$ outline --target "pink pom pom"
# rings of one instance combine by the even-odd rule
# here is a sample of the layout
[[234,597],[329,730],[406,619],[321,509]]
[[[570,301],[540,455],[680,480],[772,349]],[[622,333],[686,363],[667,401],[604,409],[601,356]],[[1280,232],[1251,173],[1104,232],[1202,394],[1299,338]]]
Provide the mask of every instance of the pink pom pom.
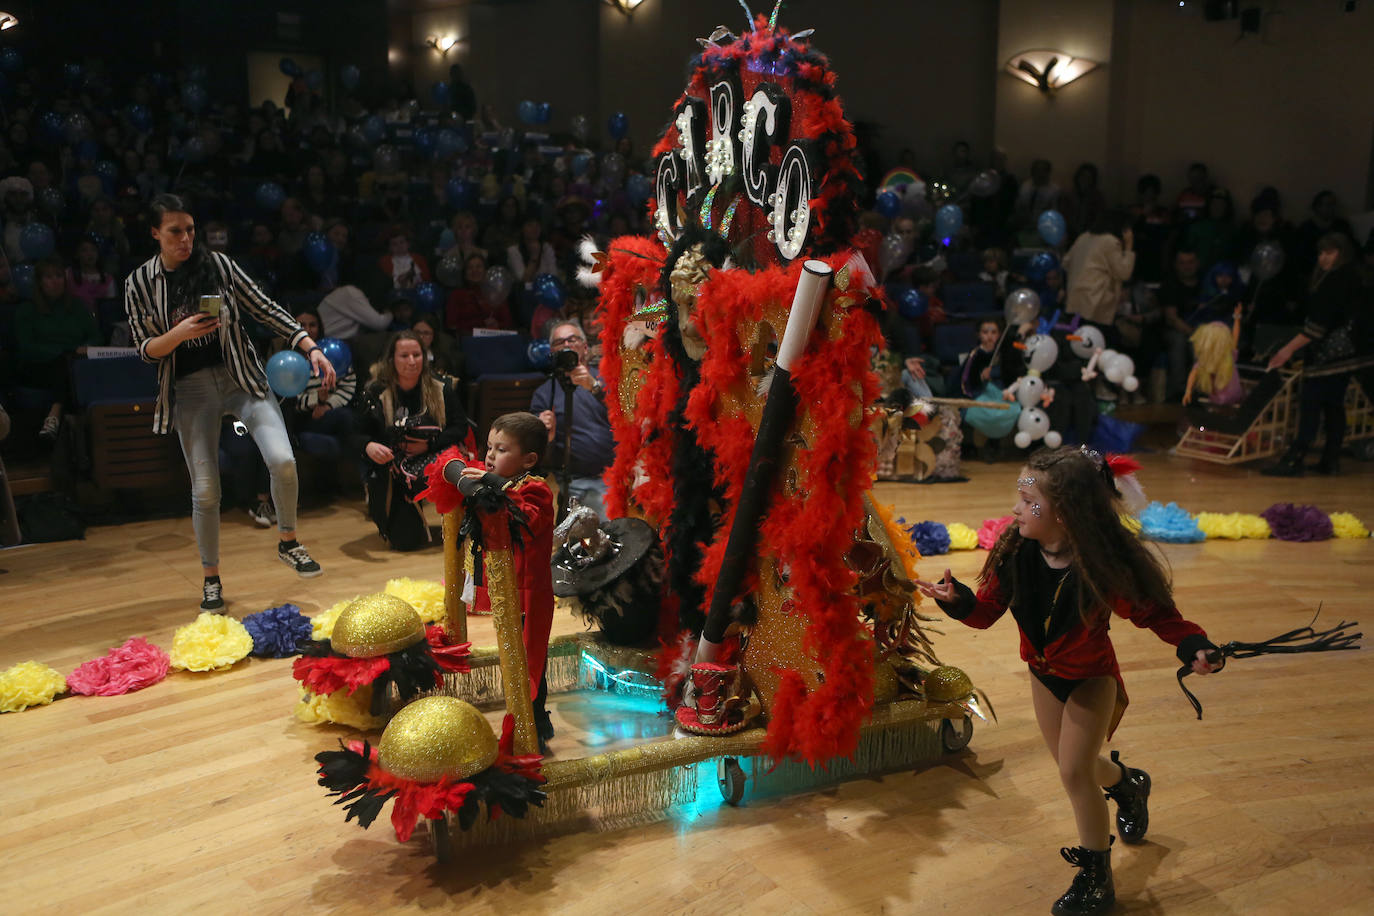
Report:
[[978,544],[981,549],[991,550],[1003,532],[1014,520],[1011,514],[1000,518],[985,520],[978,532]]
[[110,696],[120,695],[140,689],[163,680],[168,674],[170,661],[167,653],[139,636],[128,640],[122,646],[112,649],[104,656],[82,664],[67,677],[67,685],[73,693],[85,695]]

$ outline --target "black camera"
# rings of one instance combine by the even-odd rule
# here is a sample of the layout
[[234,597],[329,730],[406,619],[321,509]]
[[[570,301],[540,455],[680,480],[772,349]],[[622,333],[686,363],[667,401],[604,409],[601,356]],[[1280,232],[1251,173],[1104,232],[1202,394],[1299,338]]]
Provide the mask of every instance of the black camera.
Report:
[[579,365],[580,359],[578,353],[571,349],[562,349],[552,353],[552,370],[555,375],[567,376]]

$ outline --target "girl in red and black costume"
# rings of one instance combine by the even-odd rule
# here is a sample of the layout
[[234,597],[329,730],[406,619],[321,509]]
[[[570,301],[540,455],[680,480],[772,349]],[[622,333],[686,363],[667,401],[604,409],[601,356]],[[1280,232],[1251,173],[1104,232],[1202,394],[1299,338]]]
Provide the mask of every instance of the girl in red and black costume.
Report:
[[1122,765],[1115,750],[1109,760],[1100,755],[1129,702],[1107,629],[1113,613],[1151,631],[1176,648],[1179,659],[1201,675],[1217,669],[1207,659],[1216,649],[1200,626],[1184,619],[1173,604],[1168,577],[1159,560],[1120,522],[1121,496],[1114,474],[1128,475],[1138,467],[1128,459],[1115,456],[1105,459],[1086,448],[1063,448],[1036,452],[1019,474],[1014,520],[995,545],[979,577],[978,593],[953,579],[948,569],[940,583],[917,582],[920,592],[935,599],[949,616],[975,628],[988,628],[1010,608],[1020,630],[1021,656],[1029,664],[1035,715],[1074,811],[1081,846],[1062,849],[1063,858],[1080,868],[1069,890],[1053,905],[1055,914],[1094,914],[1106,912],[1114,903],[1106,797],[1117,802],[1117,829],[1126,843],[1141,843],[1148,826],[1149,777],[1145,772]]

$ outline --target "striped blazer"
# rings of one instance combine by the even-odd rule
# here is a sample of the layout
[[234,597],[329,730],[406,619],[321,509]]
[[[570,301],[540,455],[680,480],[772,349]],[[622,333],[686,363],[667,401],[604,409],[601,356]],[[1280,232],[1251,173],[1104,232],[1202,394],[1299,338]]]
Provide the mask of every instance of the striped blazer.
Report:
[[[242,321],[250,315],[275,333],[288,340],[293,350],[307,334],[291,314],[264,294],[242,269],[229,256],[216,252],[209,252],[220,278],[224,302],[221,309],[219,337],[225,368],[235,383],[258,398],[267,397],[269,388],[263,365],[253,346]],[[158,365],[158,391],[153,428],[156,433],[168,433],[172,427],[172,405],[175,351],[161,358],[151,357],[147,351],[148,342],[171,329],[166,277],[160,255],[155,255],[130,274],[125,283],[125,305],[134,344],[142,360]]]

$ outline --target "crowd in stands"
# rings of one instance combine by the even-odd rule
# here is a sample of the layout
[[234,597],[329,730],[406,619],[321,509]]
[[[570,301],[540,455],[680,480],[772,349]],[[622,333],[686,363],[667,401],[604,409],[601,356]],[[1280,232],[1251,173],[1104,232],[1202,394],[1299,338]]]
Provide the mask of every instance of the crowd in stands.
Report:
[[[450,101],[436,108],[398,95],[366,108],[361,94],[342,91],[329,103],[303,78],[294,79],[285,103],[252,106],[209,97],[193,71],[115,75],[95,62],[51,74],[38,68],[9,73],[3,84],[5,133],[0,139],[0,398],[15,420],[11,439],[55,439],[73,400],[70,365],[94,346],[129,346],[122,281],[154,253],[146,208],[152,196],[170,191],[193,200],[203,242],[232,256],[268,294],[321,335],[350,342],[353,370],[331,394],[309,389],[296,401],[291,432],[310,454],[347,457],[368,373],[396,331],[413,331],[436,377],[459,391],[471,380],[463,339],[498,330],[544,339],[557,312],[538,291],[546,275],[561,283],[561,313],[591,322],[595,297],[576,283],[577,241],[646,231],[649,166],[625,139],[556,132],[526,123],[520,132],[477,103],[455,67]],[[864,213],[869,237],[900,240],[895,264],[868,250],[893,302],[908,296],[915,308],[887,310],[882,319],[889,344],[911,388],[967,396],[1015,381],[1022,367],[1010,342],[1034,328],[1022,325],[1003,335],[1002,301],[1023,286],[1036,290],[1045,319],[1057,313],[1101,326],[1109,345],[1133,357],[1144,387],[1134,397],[1179,398],[1190,366],[1189,336],[1197,326],[1243,305],[1242,359],[1303,329],[1319,248],[1331,234],[1345,234],[1366,291],[1374,247],[1355,236],[1332,192],[1319,193],[1295,225],[1275,188],[1262,188],[1237,214],[1232,194],[1199,162],[1183,176],[1142,176],[1134,202],[1107,202],[1095,166],[1084,162],[1061,189],[1051,162],[1037,159],[1022,182],[995,151],[982,170],[967,144],[959,144],[947,166],[926,174],[928,194],[895,214]],[[271,524],[263,477],[252,470],[240,474],[237,499]],[[1262,241],[1282,247],[1282,269],[1261,283],[1252,274],[1249,257]],[[1042,213],[1061,212],[1068,230],[1060,245],[1047,246],[1035,229]],[[965,217],[953,237],[937,238],[936,210],[953,201]],[[226,423],[225,453],[245,452],[241,440]],[[1051,381],[1072,385],[1080,367],[1065,364]],[[1103,272],[1094,280],[1081,272],[1095,262]],[[964,361],[981,350],[972,379]],[[276,346],[264,333],[259,351]]]

